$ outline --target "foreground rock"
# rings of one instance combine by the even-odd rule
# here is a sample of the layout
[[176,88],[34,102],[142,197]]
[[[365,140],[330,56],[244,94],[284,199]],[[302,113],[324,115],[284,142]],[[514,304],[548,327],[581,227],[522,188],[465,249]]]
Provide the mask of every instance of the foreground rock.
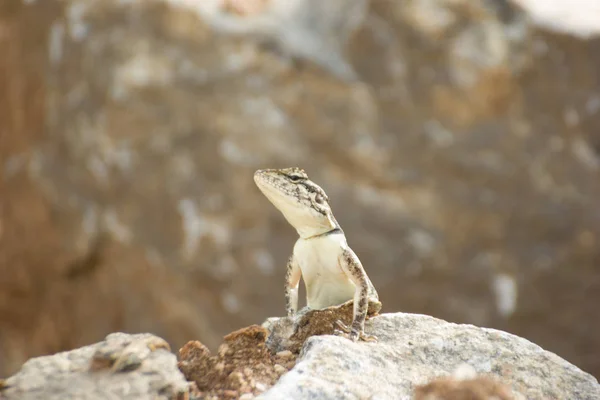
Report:
[[[334,324],[338,320],[349,326],[352,318],[352,301],[342,305],[321,310],[310,310],[306,308],[297,313],[293,318],[270,318],[261,326],[253,325],[228,334],[219,347],[217,353],[213,355],[206,346],[198,341],[190,341],[178,351],[180,360],[178,365],[188,380],[195,382],[200,396],[209,399],[249,397],[260,394],[275,384],[280,377],[294,366],[298,355],[307,339],[312,336],[335,334]],[[381,302],[370,302],[368,316],[376,316],[381,308]]]
[[91,399],[187,399],[190,386],[176,366],[176,358],[170,351],[169,345],[162,339],[149,334],[127,335],[120,332],[108,335],[105,341],[71,351],[32,359],[26,362],[18,373],[0,384],[0,398],[25,400],[32,399],[76,399],[80,400]]
[[[378,335],[379,343],[353,343],[343,338],[334,336],[314,336],[307,340],[293,369],[282,377],[276,385],[262,395],[260,399],[354,399],[358,398],[385,399],[411,399],[416,387],[442,376],[450,376],[457,370],[468,369],[481,377],[477,380],[465,380],[466,388],[459,389],[460,383],[452,384],[450,380],[437,382],[432,385],[419,388],[420,399],[437,389],[452,393],[493,393],[499,399],[504,399],[508,390],[512,390],[512,396],[517,399],[600,399],[600,386],[595,378],[557,356],[522,338],[500,331],[450,323],[424,315],[395,313],[377,316],[367,322],[367,333]],[[439,397],[437,398],[484,398],[488,397]]]
[[[351,313],[351,302],[320,311],[304,311],[294,318],[270,318],[262,327],[252,326],[227,335],[217,354],[213,356],[200,342],[190,342],[180,350],[180,367],[188,379],[196,382],[204,399],[226,398],[297,399],[461,399],[600,399],[600,386],[595,378],[557,356],[522,338],[500,331],[450,323],[424,315],[396,313],[374,316],[367,322],[366,331],[379,337],[378,343],[355,342],[333,335],[335,320],[347,321]],[[373,304],[373,315],[379,310]]]
[[[351,303],[319,311],[304,311],[294,318],[271,318],[262,326],[254,325],[228,334],[215,355],[198,341],[188,342],[179,352],[181,372],[177,370],[175,357],[164,340],[149,334],[132,335],[112,334],[103,342],[68,352],[29,360],[16,375],[0,383],[0,399],[88,399],[107,398],[130,399],[358,399],[497,399],[563,399],[600,400],[600,386],[595,378],[557,356],[524,339],[501,331],[451,323],[423,315],[398,313],[372,316],[367,322],[366,331],[379,337],[378,343],[352,342],[342,337],[332,335],[335,320],[346,321],[351,313]],[[372,305],[371,314],[377,314],[378,305]]]
[[286,372],[294,365],[295,357],[290,351],[277,354],[270,352],[266,344],[268,332],[265,328],[254,325],[234,332],[226,336],[216,355],[212,355],[204,345],[197,341],[188,342],[179,352],[180,361],[179,366],[188,380],[196,382],[201,398],[211,399],[249,397],[261,393],[271,386]]

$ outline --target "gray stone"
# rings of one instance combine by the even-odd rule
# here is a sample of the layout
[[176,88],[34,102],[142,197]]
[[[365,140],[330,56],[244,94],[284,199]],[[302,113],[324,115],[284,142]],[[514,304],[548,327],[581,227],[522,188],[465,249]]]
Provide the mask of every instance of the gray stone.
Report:
[[574,399],[585,400],[600,400],[600,386],[595,378],[552,353],[522,338],[497,330],[450,323],[426,315],[396,313],[377,316],[367,321],[366,332],[378,336],[379,343],[351,342],[344,338],[333,336],[312,336],[305,344],[294,368],[280,379],[278,383],[258,398],[265,400],[288,399],[412,399],[415,387],[443,376],[451,376],[462,369],[470,369],[478,375],[492,378],[512,389],[515,399],[544,400]]
[[189,390],[189,384],[177,367],[176,356],[169,351],[169,346],[162,339],[150,334],[142,334],[130,335],[122,333],[114,333],[107,336],[105,341],[66,352],[30,359],[23,365],[18,373],[3,382],[6,388],[0,391],[0,398],[8,400],[61,399],[141,399],[155,400],[160,399],[176,399],[187,394]]

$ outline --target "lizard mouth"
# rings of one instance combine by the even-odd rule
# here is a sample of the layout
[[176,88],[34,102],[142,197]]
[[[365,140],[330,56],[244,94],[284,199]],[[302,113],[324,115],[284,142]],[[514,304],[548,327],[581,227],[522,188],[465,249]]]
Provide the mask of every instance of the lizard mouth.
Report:
[[257,170],[254,174],[254,180],[256,185],[264,192],[263,188],[268,185],[268,180],[267,178],[268,170]]
[[[258,188],[263,194],[283,215],[286,219],[299,233],[303,237],[309,237],[332,229],[336,226],[327,213],[328,208],[327,204],[318,208],[314,203],[314,188],[305,182],[306,178],[302,181],[298,182],[279,170],[273,169],[257,170],[254,174],[254,180]],[[309,191],[311,187],[313,192]]]
[[270,169],[263,169],[255,172],[254,176],[254,180],[257,186],[267,199],[281,211],[285,215],[296,214],[304,211],[305,207],[301,205],[297,197],[293,195],[294,189],[288,185],[279,174],[278,170]]
[[276,190],[272,181],[274,179],[269,179],[269,174],[270,170],[257,170],[254,175],[254,179],[255,183],[260,190],[267,198],[272,199],[273,195],[275,195]]

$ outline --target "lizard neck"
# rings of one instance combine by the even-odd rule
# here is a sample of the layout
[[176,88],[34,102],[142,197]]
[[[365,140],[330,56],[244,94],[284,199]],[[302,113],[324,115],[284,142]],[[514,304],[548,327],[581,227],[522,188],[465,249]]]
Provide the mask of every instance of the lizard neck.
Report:
[[305,239],[309,239],[326,235],[331,233],[342,232],[341,228],[333,216],[332,215],[325,220],[313,221],[292,220],[288,217],[288,222],[295,228],[300,238]]
[[307,240],[316,239],[331,235],[338,234],[344,235],[344,233],[341,227],[337,226],[337,227],[333,229],[326,232],[314,235],[309,237],[303,238],[301,239]]
[[329,215],[329,220],[332,224],[327,228],[322,228],[318,230],[313,229],[311,230],[304,230],[302,234],[298,228],[296,229],[300,237],[307,240],[312,239],[318,238],[334,234],[344,234],[343,230],[331,212]]

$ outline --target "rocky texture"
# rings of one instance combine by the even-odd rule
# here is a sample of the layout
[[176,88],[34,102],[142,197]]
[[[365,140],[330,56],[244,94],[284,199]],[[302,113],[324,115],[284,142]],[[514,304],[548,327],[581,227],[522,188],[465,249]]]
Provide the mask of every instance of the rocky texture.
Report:
[[[342,337],[326,334],[333,332],[334,321],[347,319],[352,303],[319,311],[304,311],[295,318],[272,318],[262,327],[254,325],[226,335],[215,356],[199,341],[191,341],[179,350],[179,366],[189,384],[175,366],[175,358],[165,340],[149,334],[132,335],[110,334],[104,342],[68,352],[29,360],[17,374],[0,383],[0,399],[94,399],[98,398],[173,399],[259,399],[344,399],[367,398],[373,399],[464,400],[517,400],[600,399],[600,386],[595,378],[557,356],[522,338],[500,331],[450,323],[427,316],[401,313],[377,315],[367,319],[366,330],[379,338],[377,342],[352,342]],[[283,329],[290,321],[294,329]],[[305,337],[298,340],[300,330]]]
[[266,340],[269,333],[266,329],[258,326],[251,326],[225,336],[224,341],[219,347],[217,354],[213,356],[207,348],[198,341],[188,342],[179,352],[179,367],[189,381],[195,382],[200,397],[206,399],[238,398],[243,396],[247,397],[260,394],[270,387],[286,372],[294,365],[295,357],[290,351],[283,351],[276,353],[270,351],[266,344]]
[[0,387],[0,398],[8,400],[59,399],[148,399],[183,400],[189,398],[190,386],[177,367],[176,357],[170,351],[169,345],[162,339],[149,334],[129,335],[115,332],[106,337],[105,341],[67,352],[32,359],[26,362],[17,374],[4,381],[4,388]]
[[[270,318],[261,326],[252,326],[227,334],[219,347],[216,355],[212,355],[209,349],[197,340],[189,342],[179,350],[179,367],[183,372],[187,380],[195,382],[200,398],[211,399],[249,397],[260,394],[275,384],[282,375],[293,367],[303,345],[309,337],[344,333],[335,329],[337,320],[350,326],[354,304],[350,301],[342,305],[321,310],[311,310],[306,307],[292,317]],[[369,302],[368,318],[375,316],[381,308],[381,302]]]
[[[207,0],[208,12],[189,1],[6,1],[0,8],[0,375],[12,374],[27,358],[100,341],[109,331],[155,332],[178,348],[193,337],[215,350],[222,334],[284,312],[282,286],[285,263],[296,235],[253,186],[252,173],[256,168],[300,165],[329,193],[336,216],[378,290],[386,312],[404,310],[506,330],[530,339],[600,377],[600,328],[596,304],[600,304],[600,156],[600,41],[561,36],[537,29],[526,15],[505,1],[372,0],[353,11],[341,7],[342,1],[294,1],[291,9],[280,8],[286,0],[241,9],[237,1]],[[328,44],[324,50],[293,38],[306,37]]]
[[524,8],[532,17],[536,22],[548,29],[575,35],[585,38],[600,36],[600,4],[594,0],[556,0],[551,2],[543,0],[510,0]]
[[[350,326],[353,318],[353,301],[349,301],[339,306],[329,307],[322,310],[312,310],[306,307],[299,311],[292,317],[286,317],[280,318],[276,317],[267,319],[263,325],[270,333],[266,342],[266,345],[272,353],[278,353],[284,351],[290,351],[292,354],[297,355],[308,338],[312,336],[329,335],[335,334],[343,336],[345,332],[341,329],[337,323],[340,322],[347,327]],[[370,300],[368,305],[367,318],[371,318],[379,314],[382,304],[378,301],[374,301]]]
[[414,400],[511,400],[516,398],[509,388],[493,379],[482,377],[475,377],[467,379],[458,379],[452,377],[448,378],[438,378],[429,383],[416,387],[414,395]]
[[[486,394],[495,395],[499,399],[557,399],[600,399],[600,385],[595,378],[555,355],[526,340],[498,330],[480,328],[470,325],[457,325],[427,316],[397,313],[379,315],[367,321],[366,330],[379,337],[378,343],[355,343],[337,336],[312,336],[305,343],[293,369],[282,377],[276,385],[258,398],[267,400],[287,398],[344,399],[368,398],[377,399],[410,399],[414,396],[419,399],[489,399]],[[439,397],[426,397],[435,394]]]
[[201,2],[191,3],[185,0],[165,0],[165,2],[174,6],[181,6],[188,11],[195,12],[216,31],[242,37],[251,38],[283,55],[302,60],[309,60],[331,73],[344,80],[353,80],[357,78],[355,72],[344,56],[344,50],[350,38],[363,23],[367,13],[368,0],[332,0],[325,2],[318,0],[209,0]]

